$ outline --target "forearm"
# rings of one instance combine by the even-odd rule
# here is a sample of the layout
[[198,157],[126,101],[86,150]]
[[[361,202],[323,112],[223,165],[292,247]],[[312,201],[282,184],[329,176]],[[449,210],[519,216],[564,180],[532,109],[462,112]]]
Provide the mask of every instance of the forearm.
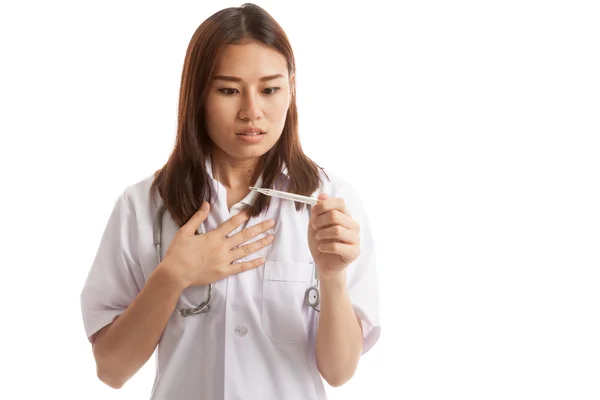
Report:
[[321,295],[320,314],[316,342],[316,357],[319,370],[324,379],[332,386],[340,386],[352,377],[356,369],[362,350],[363,339],[362,330],[351,303],[345,280],[345,272],[333,278],[320,279],[320,289]]
[[128,380],[146,363],[153,353],[183,289],[166,271],[161,264],[150,277],[143,288],[135,299],[120,317],[107,327],[105,331],[101,331],[94,343],[94,354],[96,361],[98,377],[105,383],[114,388],[119,388]]

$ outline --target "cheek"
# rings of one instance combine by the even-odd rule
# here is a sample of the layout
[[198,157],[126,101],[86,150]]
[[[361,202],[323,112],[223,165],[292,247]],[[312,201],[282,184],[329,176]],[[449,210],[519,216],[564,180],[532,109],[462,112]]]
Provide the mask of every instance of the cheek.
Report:
[[230,122],[232,119],[232,112],[231,107],[226,104],[219,104],[218,100],[209,98],[207,100],[205,108],[205,118],[207,127],[210,135],[219,134],[219,132],[227,131],[230,127]]
[[286,96],[282,96],[268,106],[265,112],[270,122],[274,125],[283,127],[286,117],[289,106],[289,98]]

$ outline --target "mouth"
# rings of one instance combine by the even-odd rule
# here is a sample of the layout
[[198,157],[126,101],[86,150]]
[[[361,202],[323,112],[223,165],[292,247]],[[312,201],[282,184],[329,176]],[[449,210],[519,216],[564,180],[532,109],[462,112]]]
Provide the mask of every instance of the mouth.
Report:
[[246,129],[240,132],[236,133],[236,135],[241,136],[257,136],[266,134],[266,132],[259,128],[249,128],[251,129]]

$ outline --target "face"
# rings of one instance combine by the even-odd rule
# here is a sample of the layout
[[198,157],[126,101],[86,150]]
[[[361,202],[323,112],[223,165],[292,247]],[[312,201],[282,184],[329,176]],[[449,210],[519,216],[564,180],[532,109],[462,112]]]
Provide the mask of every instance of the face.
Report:
[[217,64],[215,76],[210,85],[205,107],[206,127],[210,138],[216,146],[215,150],[235,160],[246,160],[260,157],[271,149],[281,136],[291,98],[291,86],[286,59],[274,49],[252,42],[244,45],[228,45]]

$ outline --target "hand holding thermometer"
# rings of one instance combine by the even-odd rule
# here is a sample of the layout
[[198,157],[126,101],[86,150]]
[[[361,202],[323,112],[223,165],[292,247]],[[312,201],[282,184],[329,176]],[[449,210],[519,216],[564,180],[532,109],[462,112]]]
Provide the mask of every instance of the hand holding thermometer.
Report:
[[313,205],[317,204],[318,200],[314,198],[295,194],[266,188],[262,188],[250,187],[250,189],[269,196],[281,198],[303,203]]

